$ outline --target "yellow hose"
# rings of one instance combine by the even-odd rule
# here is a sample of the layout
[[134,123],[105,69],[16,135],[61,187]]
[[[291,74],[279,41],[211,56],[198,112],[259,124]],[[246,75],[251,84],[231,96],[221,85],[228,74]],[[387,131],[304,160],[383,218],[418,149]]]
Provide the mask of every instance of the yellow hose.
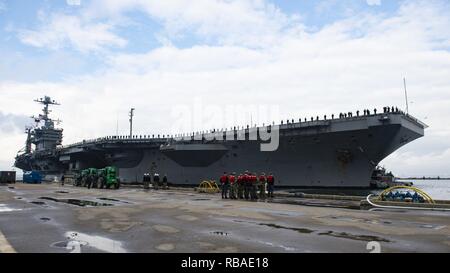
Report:
[[215,193],[219,192],[219,188],[216,182],[215,181],[211,181],[205,180],[206,181],[202,181],[199,186],[199,191],[202,192],[211,193]]
[[[380,205],[373,203],[370,199],[372,196],[372,194],[370,194],[366,197],[366,201],[371,205],[376,208],[381,208],[381,209],[385,208],[390,209],[404,209],[419,210],[423,210],[442,211],[450,211],[450,209],[446,208],[435,208],[417,207],[399,206],[384,205]],[[370,211],[372,210],[371,208]]]

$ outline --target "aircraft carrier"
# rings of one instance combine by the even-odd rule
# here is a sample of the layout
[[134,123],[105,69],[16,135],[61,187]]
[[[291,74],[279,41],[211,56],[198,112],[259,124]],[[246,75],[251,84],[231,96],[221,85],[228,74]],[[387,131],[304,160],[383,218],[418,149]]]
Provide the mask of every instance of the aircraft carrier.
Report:
[[[119,177],[122,183],[131,183],[142,182],[143,173],[152,173],[167,174],[170,184],[197,185],[205,179],[215,179],[225,171],[240,173],[247,170],[258,173],[273,173],[276,178],[276,185],[280,187],[345,188],[367,188],[370,184],[371,175],[378,163],[403,145],[423,136],[426,125],[414,117],[395,108],[387,107],[380,113],[367,110],[360,112],[304,119],[282,121],[280,124],[273,124],[260,127],[252,126],[232,128],[228,130],[214,130],[181,136],[149,135],[107,136],[68,145],[62,145],[63,130],[55,126],[59,121],[49,118],[49,106],[59,104],[47,96],[35,101],[44,105],[42,114],[34,118],[35,126],[26,128],[27,137],[25,147],[16,155],[15,166],[25,171],[39,171],[48,176],[59,176],[70,173],[75,173],[86,168],[102,168],[106,166],[118,167]],[[274,149],[263,149],[264,145],[269,145],[276,137],[276,145]],[[270,133],[271,139],[263,138],[264,133]]]

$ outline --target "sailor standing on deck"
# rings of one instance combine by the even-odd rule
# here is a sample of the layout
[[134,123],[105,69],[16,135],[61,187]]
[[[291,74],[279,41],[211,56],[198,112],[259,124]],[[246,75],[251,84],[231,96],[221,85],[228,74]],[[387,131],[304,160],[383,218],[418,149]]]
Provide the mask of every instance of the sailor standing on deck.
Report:
[[274,186],[274,181],[275,181],[274,177],[272,173],[270,173],[268,177],[267,175],[267,181],[268,193],[268,197],[273,198]]
[[226,172],[225,171],[221,177],[220,176],[220,181],[222,189],[222,199],[228,199],[228,192],[229,180]]

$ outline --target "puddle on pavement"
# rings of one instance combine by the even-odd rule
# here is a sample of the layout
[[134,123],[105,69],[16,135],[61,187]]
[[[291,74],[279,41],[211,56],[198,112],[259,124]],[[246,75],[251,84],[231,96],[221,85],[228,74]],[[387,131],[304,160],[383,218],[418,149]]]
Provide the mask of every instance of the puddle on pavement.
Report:
[[240,210],[253,211],[267,213],[272,214],[276,214],[284,216],[300,216],[304,215],[304,213],[296,211],[278,210],[261,208],[249,207],[241,207]]
[[50,245],[52,247],[59,248],[63,248],[71,251],[69,252],[71,253],[81,253],[82,251],[81,252],[82,247],[88,245],[88,244],[89,243],[75,240],[66,240],[68,241],[64,241],[56,242]]
[[[375,219],[357,218],[344,216],[336,216],[332,215],[334,216],[329,216],[317,217],[320,218],[328,218],[341,221],[352,222],[364,223],[373,224],[380,224],[380,222],[381,221],[379,221]],[[392,224],[392,222],[388,222],[388,224]],[[385,223],[386,222],[382,222],[381,223]]]
[[117,199],[112,198],[100,197],[102,198],[97,198],[97,199],[105,201],[119,202],[128,204],[132,204],[130,202]]
[[267,226],[273,228],[279,229],[283,229],[295,231],[304,234],[309,234],[315,232],[315,230],[313,230],[306,228],[288,227],[272,223],[261,223],[249,221],[237,220],[236,219],[232,221],[234,222],[241,223],[247,223],[254,224],[262,226]]
[[366,241],[371,242],[369,241],[387,242],[391,242],[391,241],[381,237],[370,235],[360,235],[350,234],[346,232],[338,232],[332,231],[328,231],[326,232],[322,232],[317,235],[325,235],[340,238],[350,239],[355,240],[362,241]]
[[294,251],[297,250],[293,247],[286,246],[282,245],[275,244],[271,242],[263,241],[256,241],[259,243],[273,247],[277,247],[281,248],[286,251]]
[[444,225],[437,225],[425,223],[416,222],[412,222],[399,220],[392,221],[386,220],[368,219],[364,218],[356,218],[344,216],[325,216],[323,217],[318,217],[321,218],[328,218],[341,221],[354,222],[371,224],[380,225],[389,225],[393,227],[414,227],[438,230],[447,227]]
[[266,226],[278,229],[285,229],[299,232],[300,233],[307,234],[312,233],[315,231],[310,229],[304,228],[298,228],[282,226],[277,224],[269,223],[259,223],[259,225]]
[[46,203],[42,201],[31,201],[30,203],[37,205],[44,206],[46,206]]
[[70,192],[64,191],[55,191],[55,193],[67,194]]
[[156,249],[163,251],[173,251],[171,250],[175,249],[175,245],[170,243],[164,243],[166,244],[161,244],[157,246],[156,245]]
[[47,217],[41,217],[40,220],[46,222],[51,221],[51,219]]
[[387,208],[389,209],[383,208],[371,208],[366,211],[374,212],[372,211],[388,212],[393,213],[391,212],[400,213],[407,213],[409,212],[403,209],[395,208]]
[[420,228],[433,229],[438,230],[442,229],[446,227],[445,225],[441,225],[425,224],[418,223],[414,223],[412,224],[417,224]]
[[7,188],[11,189],[15,189],[15,187],[10,186]]
[[66,248],[68,244],[68,241],[59,241],[61,242],[56,242],[52,244],[51,243],[51,247]]
[[65,248],[69,250],[73,253],[81,253],[84,246],[95,248],[101,251],[113,253],[123,253],[127,252],[122,246],[121,242],[117,241],[104,237],[92,235],[76,232],[71,231],[65,233],[65,237],[69,240],[54,243],[50,246],[56,247]]
[[302,234],[312,234],[323,235],[341,238],[348,239],[363,241],[372,241],[387,242],[391,242],[391,241],[381,237],[370,235],[358,235],[352,234],[345,232],[341,232],[329,231],[316,233],[319,231],[306,228],[288,227],[276,224],[270,223],[261,223],[249,221],[233,220],[234,222],[241,223],[247,223],[254,224],[271,227],[273,228],[290,230],[298,232]]
[[338,201],[330,202],[330,200],[322,201],[304,200],[300,199],[296,199],[291,197],[292,198],[280,199],[282,198],[268,200],[265,202],[270,203],[277,203],[281,204],[298,205],[304,206],[321,207],[341,208],[348,209],[357,210],[361,210],[360,205],[352,204],[350,202]]
[[23,209],[17,209],[9,207],[4,204],[0,204],[0,213],[3,212],[21,211]]
[[220,231],[212,231],[214,232],[209,232],[214,235],[225,236],[229,236],[230,234],[231,233]]
[[212,199],[207,198],[194,198],[196,199],[192,199],[192,201],[208,201]]
[[85,200],[75,199],[60,199],[49,197],[41,197],[38,199],[49,200],[51,201],[65,203],[78,206],[85,207],[105,206],[114,206],[114,204],[104,203],[97,202]]

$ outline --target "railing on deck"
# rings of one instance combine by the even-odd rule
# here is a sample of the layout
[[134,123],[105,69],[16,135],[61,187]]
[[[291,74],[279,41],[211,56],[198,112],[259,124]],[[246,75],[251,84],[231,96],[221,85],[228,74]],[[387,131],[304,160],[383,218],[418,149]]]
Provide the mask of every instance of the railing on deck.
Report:
[[[110,136],[94,139],[85,140],[65,146],[61,146],[57,148],[58,150],[82,146],[92,144],[112,144],[121,142],[122,143],[153,143],[157,142],[166,143],[173,140],[178,141],[210,139],[211,137],[221,133],[224,134],[224,140],[226,134],[232,131],[235,134],[248,134],[250,130],[254,130],[264,127],[269,130],[275,125],[274,121],[271,125],[256,126],[258,125],[243,127],[245,126],[240,126],[228,129],[216,129],[188,134],[168,135],[145,135],[123,136]],[[359,114],[353,115],[353,112],[343,113],[346,115],[331,115],[327,117],[325,114],[322,119],[318,116],[314,117],[295,120],[295,119],[282,120],[278,125],[281,129],[302,128],[329,125],[331,121],[337,121],[358,120],[370,117],[395,114],[397,115],[401,115],[413,122],[416,122],[425,128],[429,127],[427,125],[411,115],[405,113],[402,111],[398,110],[393,112],[379,112],[376,114],[368,112],[365,114]]]

